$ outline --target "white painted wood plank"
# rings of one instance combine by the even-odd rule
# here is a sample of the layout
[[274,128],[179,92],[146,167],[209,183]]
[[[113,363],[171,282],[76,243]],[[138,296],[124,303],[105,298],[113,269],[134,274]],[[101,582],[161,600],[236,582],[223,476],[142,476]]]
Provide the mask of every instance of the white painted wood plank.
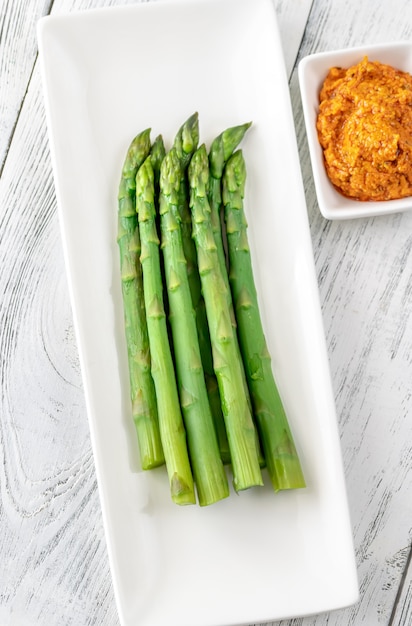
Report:
[[16,0],[12,2],[3,2],[0,6],[0,172],[4,161],[30,77],[37,52],[37,44],[35,32],[35,24],[40,17],[48,13],[51,0]]
[[[106,556],[81,380],[56,215],[53,183],[38,75],[35,71],[0,183],[0,206],[6,208],[2,215],[0,230],[2,271],[0,275],[1,315],[0,334],[2,385],[1,408],[1,454],[0,481],[2,488],[2,508],[0,542],[1,564],[1,582],[0,623],[6,625],[82,623],[95,612],[102,616],[101,623],[115,623],[112,597],[106,602],[110,588]],[[93,591],[104,595],[102,605],[96,606]],[[83,596],[85,587],[89,587],[89,593]]]
[[[310,168],[296,74],[292,78],[291,88],[317,271],[339,421],[358,566],[361,595],[360,603],[349,609],[298,621],[301,626],[342,626],[363,624],[370,626],[390,623],[395,603],[399,601],[397,615],[410,615],[410,599],[407,592],[397,598],[410,547],[412,508],[412,484],[411,363],[412,329],[411,325],[412,213],[376,219],[337,223],[326,222],[318,211]],[[404,1],[364,3],[319,1],[314,3],[301,48],[300,56],[316,51],[409,38],[412,19],[412,5]]]
[[[21,113],[14,107],[14,116],[18,120],[0,181],[0,313],[1,317],[0,340],[1,380],[0,417],[0,486],[1,490],[0,541],[0,625],[7,626],[70,624],[117,624],[117,616],[109,570],[76,345],[60,240],[39,72],[35,67]],[[24,41],[17,38],[23,51],[14,50],[15,39],[3,39],[4,56],[10,55],[11,63],[20,63],[20,54],[25,54]],[[31,36],[35,39],[35,25],[38,15],[32,6],[26,3],[26,22],[32,25]],[[55,9],[65,10],[91,7],[93,2],[55,3]],[[12,102],[11,93],[2,89],[0,101],[5,108]],[[16,22],[8,28],[16,37],[22,29]],[[8,139],[7,129],[0,136],[6,147]],[[30,56],[31,65],[23,92],[32,71],[34,57]],[[114,3],[101,1],[100,6]]]
[[295,0],[291,3],[290,0],[274,0],[279,27],[281,42],[282,40],[283,52],[287,75],[290,77],[295,64],[306,25],[312,4],[312,0]]
[[402,582],[403,582],[395,608],[390,626],[403,626],[412,624],[412,574],[411,559],[410,546],[408,545],[404,552],[404,562],[409,552],[409,561],[407,564],[407,570],[405,578]]

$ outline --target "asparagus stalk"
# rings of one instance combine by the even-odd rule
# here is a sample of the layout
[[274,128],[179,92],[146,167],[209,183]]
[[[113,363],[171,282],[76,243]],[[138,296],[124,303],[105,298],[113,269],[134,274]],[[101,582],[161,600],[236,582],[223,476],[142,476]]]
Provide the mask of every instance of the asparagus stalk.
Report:
[[[154,177],[154,192],[155,214],[155,222],[157,231],[160,237],[160,218],[159,207],[160,177],[160,170],[162,162],[166,153],[166,151],[162,135],[158,135],[153,143],[150,151],[151,161]],[[162,256],[160,259],[160,266],[163,285],[165,281],[165,274]],[[164,294],[164,306],[167,318],[168,304],[166,294]],[[168,326],[169,338],[170,340],[170,330]]]
[[192,220],[189,205],[189,194],[187,176],[187,168],[194,151],[198,148],[199,132],[198,112],[196,112],[187,119],[179,129],[174,139],[173,147],[180,161],[181,168],[180,181],[178,192],[178,210],[180,215],[182,239],[184,254],[186,259],[189,284],[192,301],[196,316],[196,322],[202,361],[210,405],[214,421],[221,457],[224,463],[229,463],[230,455],[226,431],[224,423],[218,386],[213,367],[212,351],[204,300],[201,290],[201,283],[197,263],[197,256],[196,247],[192,235]]
[[[197,267],[197,262],[195,245],[192,236],[192,228],[188,197],[187,168],[191,158],[198,145],[199,135],[199,130],[198,113],[196,112],[187,119],[179,129],[175,136],[173,144],[174,153],[178,158],[180,162],[179,183],[177,191],[177,204],[180,217],[183,247],[186,260],[189,283],[193,303],[196,313],[198,302],[201,297],[200,288],[200,280]],[[200,323],[198,319],[198,327]]]
[[153,169],[154,175],[155,201],[158,197],[159,191],[159,186],[160,172],[161,164],[165,156],[166,152],[162,135],[158,135],[155,139],[151,147],[150,153],[151,157],[151,161]]
[[187,267],[183,247],[179,206],[179,191],[181,184],[181,164],[174,147],[165,157],[162,163],[160,179],[160,203],[162,246],[169,305],[169,319],[172,332],[177,378],[183,416],[187,434],[189,454],[198,495],[199,504],[204,507],[227,497],[229,492],[227,479],[220,454],[213,419],[210,408],[202,364],[194,310],[190,291]]
[[[214,139],[211,145],[209,153],[209,183],[208,196],[211,213],[211,220],[213,233],[222,274],[227,290],[228,305],[230,310],[231,318],[233,327],[236,328],[236,317],[234,311],[232,297],[228,278],[226,254],[224,246],[224,238],[221,225],[222,201],[222,177],[226,161],[231,155],[244,136],[251,124],[250,122],[242,125],[231,127],[224,131]],[[244,384],[250,404],[249,392],[247,386],[245,374],[243,372]],[[236,332],[235,337],[236,349],[240,352]]]
[[163,299],[163,287],[160,266],[159,239],[157,234],[154,189],[154,174],[150,155],[138,170],[136,177],[136,210],[138,214],[139,228],[142,248],[141,253],[141,260],[143,271],[144,297],[146,310],[148,332],[152,363],[152,371],[157,397],[160,432],[173,501],[179,505],[196,503],[193,480],[186,443],[186,434],[184,428],[166,322]]
[[[242,359],[237,334],[237,325],[227,271],[227,258],[224,243],[225,237],[222,231],[222,177],[225,165],[228,159],[239,144],[250,127],[251,122],[227,128],[214,139],[210,147],[208,158],[209,158],[209,183],[208,196],[211,213],[212,228],[222,273],[224,278],[227,291],[228,304],[230,312],[232,324],[234,329],[234,340],[240,362]],[[253,415],[253,408],[244,368],[242,362],[242,375],[243,383],[250,410]],[[265,467],[265,460],[260,448],[260,444],[258,440],[259,457],[261,467]]]
[[230,449],[233,474],[233,483],[236,491],[263,484],[258,455],[256,433],[244,388],[241,363],[234,339],[234,333],[229,308],[226,284],[218,256],[212,230],[211,213],[207,195],[209,179],[209,169],[207,152],[204,143],[193,155],[188,170],[190,189],[190,205],[192,214],[193,232],[197,250],[198,263],[210,332],[213,354],[214,369],[217,377]]
[[195,112],[182,124],[175,136],[173,146],[180,161],[181,167],[181,177],[185,178],[185,173],[190,162],[192,155],[198,146],[199,136],[199,124],[198,113]]
[[122,170],[118,196],[118,230],[117,239],[120,255],[122,291],[130,386],[132,413],[136,431],[142,469],[146,470],[164,464],[164,457],[159,433],[156,396],[150,369],[150,354],[144,303],[142,271],[139,258],[140,254],[140,241],[137,216],[135,209],[135,178],[137,170],[150,151],[150,129],[146,129],[134,139],[129,147]]
[[[213,229],[219,260],[223,268],[226,267],[226,255],[223,242],[221,223],[222,201],[222,177],[225,165],[227,161],[239,144],[250,127],[252,122],[227,128],[214,139],[210,147],[209,154],[209,166],[210,176],[208,196],[211,212],[211,217]],[[227,282],[229,302],[231,307],[232,305],[229,285],[228,280]],[[232,307],[232,319],[234,326],[236,323],[234,313]],[[227,281],[227,272],[224,275]]]
[[187,266],[188,277],[195,310],[200,296],[200,280],[197,267],[196,249],[192,236],[192,227],[188,196],[187,170],[190,160],[198,145],[199,135],[198,113],[195,113],[189,117],[179,129],[174,139],[173,147],[175,155],[178,157],[180,164],[180,179],[177,191],[177,204],[181,222],[182,240]]
[[247,224],[244,212],[244,193],[246,177],[246,168],[242,151],[238,150],[231,156],[226,165],[223,177],[223,199],[225,214],[229,261],[230,266],[229,277],[234,300],[239,339],[256,419],[268,470],[275,491],[305,487],[305,482],[295,445],[286,415],[272,371],[271,358],[268,351],[260,315],[247,234]]

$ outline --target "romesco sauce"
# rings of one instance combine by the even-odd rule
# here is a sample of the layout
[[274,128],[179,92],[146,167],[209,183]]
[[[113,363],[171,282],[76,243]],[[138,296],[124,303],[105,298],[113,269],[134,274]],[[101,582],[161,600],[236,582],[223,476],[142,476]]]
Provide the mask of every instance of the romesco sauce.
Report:
[[326,171],[333,185],[345,196],[363,201],[379,201],[395,199],[412,195],[412,75],[387,65],[370,61],[365,56],[361,62],[347,69],[335,67],[330,69],[321,90],[317,124],[318,137],[323,150]]

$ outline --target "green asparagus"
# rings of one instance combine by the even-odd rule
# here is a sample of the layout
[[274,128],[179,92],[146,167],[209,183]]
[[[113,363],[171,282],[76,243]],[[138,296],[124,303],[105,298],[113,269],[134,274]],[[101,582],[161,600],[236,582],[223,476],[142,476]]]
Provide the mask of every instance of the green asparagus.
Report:
[[[227,290],[228,305],[234,330],[234,341],[238,356],[241,363],[243,383],[250,410],[253,416],[253,409],[237,336],[236,324],[237,325],[227,271],[227,262],[224,242],[225,238],[222,231],[222,177],[226,161],[231,155],[245,135],[247,131],[251,126],[251,122],[227,128],[213,140],[209,152],[209,183],[208,196],[211,213],[211,219],[213,232],[219,261]],[[264,468],[265,462],[264,456],[261,451],[259,439],[257,441],[260,466]]]
[[155,201],[158,197],[159,191],[160,167],[166,153],[166,152],[162,135],[158,135],[152,145],[150,151],[151,161],[153,169],[154,175]]
[[159,240],[156,225],[154,174],[150,155],[140,167],[136,176],[136,209],[138,216],[141,245],[141,260],[143,272],[144,297],[146,310],[148,334],[151,354],[152,371],[157,397],[160,432],[170,485],[171,496],[174,502],[181,505],[196,503],[193,477],[188,454],[186,438],[177,387],[173,361],[169,342],[163,298],[163,287],[160,266]]
[[[209,153],[209,180],[208,197],[211,213],[211,219],[214,238],[217,249],[217,253],[222,273],[227,289],[227,296],[233,327],[236,328],[236,320],[228,277],[226,255],[221,224],[222,202],[222,194],[221,190],[223,173],[226,162],[244,136],[251,124],[250,122],[242,125],[231,127],[224,131],[214,139],[211,145]],[[245,390],[250,404],[249,392],[247,386],[245,374],[243,373]],[[236,332],[234,338],[236,345],[236,349],[240,352]]]
[[128,149],[122,171],[118,195],[118,231],[117,238],[120,256],[122,291],[128,360],[132,413],[136,430],[142,469],[148,469],[164,464],[164,458],[159,431],[155,390],[150,369],[150,355],[143,292],[142,272],[139,258],[140,254],[140,242],[137,217],[135,209],[135,178],[137,170],[150,151],[150,128],[136,136]]
[[187,176],[187,168],[194,152],[197,148],[199,137],[198,113],[195,113],[186,120],[184,124],[180,127],[174,139],[173,146],[174,151],[178,158],[180,163],[180,179],[177,194],[178,211],[180,215],[183,245],[187,266],[190,288],[194,301],[195,311],[200,292],[199,286],[200,282],[197,266],[196,251],[192,236],[191,216],[189,206]]
[[187,264],[187,270],[192,301],[196,316],[196,322],[202,361],[208,393],[210,406],[214,421],[221,456],[224,463],[229,463],[230,455],[226,431],[224,423],[218,386],[213,367],[212,351],[204,301],[201,291],[201,283],[197,263],[196,247],[192,235],[192,220],[189,205],[189,195],[187,177],[187,168],[191,158],[198,145],[199,131],[198,114],[194,112],[179,129],[174,139],[173,147],[180,161],[181,169],[181,178],[178,193],[178,209],[181,220],[182,243]]
[[193,155],[188,170],[190,189],[190,205],[192,214],[193,232],[197,250],[198,263],[213,349],[213,361],[219,389],[230,449],[234,489],[238,491],[263,483],[259,462],[256,432],[246,396],[242,376],[242,369],[234,339],[234,331],[229,308],[226,283],[219,260],[212,230],[210,205],[208,201],[209,167],[206,148],[203,143]]
[[[221,224],[222,196],[222,177],[225,165],[227,161],[239,144],[250,127],[252,122],[227,128],[214,139],[210,147],[209,154],[209,166],[210,176],[208,196],[211,212],[211,217],[213,229],[219,260],[222,266],[226,266],[226,254],[224,249]],[[233,322],[235,325],[235,316],[232,308],[232,316]],[[227,283],[229,298],[231,298],[229,284]],[[228,273],[223,273],[226,279]]]
[[199,136],[199,124],[198,113],[195,112],[182,124],[175,136],[173,143],[173,145],[179,158],[183,174],[186,171],[192,156],[198,146]]
[[224,205],[230,270],[229,277],[234,301],[240,345],[242,353],[256,419],[269,474],[275,491],[305,487],[305,483],[300,462],[286,415],[273,374],[271,360],[267,347],[259,310],[247,234],[247,224],[244,212],[244,193],[246,177],[246,169],[242,151],[238,150],[228,159],[223,176],[223,201]]
[[[166,151],[162,135],[158,135],[153,143],[150,151],[151,161],[154,177],[154,199],[156,216],[155,214],[155,221],[158,234],[160,234],[160,217],[159,208],[160,178],[160,170],[162,162],[166,153]],[[162,279],[163,285],[165,281],[165,274],[163,262],[163,258],[161,256],[160,262]],[[164,292],[164,306],[167,317],[168,306],[167,297]],[[168,326],[168,332],[170,330]]]
[[177,378],[183,416],[187,434],[189,455],[191,463],[200,506],[209,505],[227,497],[229,493],[228,482],[220,454],[203,371],[195,315],[191,297],[186,260],[184,255],[179,208],[179,191],[181,183],[181,164],[174,147],[165,157],[162,163],[160,179],[160,204],[162,245],[169,305],[169,319],[172,331]]

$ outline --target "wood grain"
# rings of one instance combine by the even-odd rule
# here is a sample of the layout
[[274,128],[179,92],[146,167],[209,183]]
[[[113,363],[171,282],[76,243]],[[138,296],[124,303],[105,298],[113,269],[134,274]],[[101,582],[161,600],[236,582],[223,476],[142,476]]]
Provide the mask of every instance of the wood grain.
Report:
[[[79,366],[56,213],[53,182],[48,153],[48,146],[38,73],[34,72],[24,108],[29,117],[22,111],[13,139],[13,146],[20,146],[20,150],[10,150],[4,167],[0,190],[0,206],[8,208],[1,220],[1,268],[11,268],[10,273],[2,272],[0,277],[2,298],[0,335],[2,384],[1,433],[2,462],[1,471],[2,501],[1,544],[2,562],[0,624],[40,624],[64,622],[68,606],[72,607],[74,624],[83,622],[75,617],[83,603],[87,613],[92,598],[82,600],[86,568],[91,576],[90,582],[106,581],[106,589],[111,584],[100,565],[106,558]],[[82,527],[83,533],[72,532],[75,527]]]
[[[320,215],[316,202],[308,155],[296,73],[291,81],[291,89],[323,314],[339,421],[350,508],[352,517],[362,601],[352,608],[326,616],[302,620],[301,625],[386,624],[409,624],[407,604],[410,575],[412,426],[411,421],[411,324],[412,214],[408,213],[387,217],[347,222],[328,222]],[[365,2],[349,11],[349,3],[314,2],[302,44],[299,58],[311,52],[362,44],[409,38],[412,12],[409,4],[398,1],[391,4],[390,13],[386,2],[375,2],[372,13]],[[405,593],[397,595],[401,584]]]
[[[8,135],[13,138],[4,163],[0,186],[1,323],[0,334],[1,356],[1,418],[0,433],[2,465],[0,470],[1,510],[0,625],[92,624],[115,625],[118,621],[108,564],[75,337],[61,245],[43,104],[42,87],[34,54],[26,53],[31,72],[21,73],[19,87],[14,90],[23,95],[20,110],[17,96],[9,118],[8,128],[13,134],[1,133],[7,148]],[[16,33],[28,31],[34,43],[38,4],[8,3],[13,6],[15,25],[11,30],[9,53],[13,58]],[[53,11],[61,12],[94,6],[92,2],[54,2]],[[9,91],[5,89],[5,105],[11,103]],[[2,85],[11,76],[2,74]],[[114,2],[98,2],[102,6]]]
[[[56,15],[99,6],[135,3],[104,0],[57,0],[52,1],[11,0],[0,5],[0,339],[1,388],[0,405],[0,626],[118,626],[118,621],[108,562],[61,243],[43,106],[42,89],[36,59],[35,21],[50,10]],[[412,578],[411,555],[412,483],[411,361],[412,349],[412,212],[382,218],[338,223],[325,221],[318,211],[308,156],[296,71],[292,73],[290,86],[333,383],[335,393],[362,597],[356,606],[330,614],[281,622],[283,626],[406,626],[412,623]],[[288,71],[292,70],[303,34],[298,60],[312,51],[410,38],[412,26],[412,5],[405,0],[335,1],[275,1]]]
[[405,574],[400,587],[399,587],[393,613],[391,617],[391,626],[402,626],[412,624],[412,573],[411,560],[412,554],[411,550],[408,555],[406,549],[405,551],[404,570]]
[[25,95],[37,53],[37,44],[35,30],[35,25],[38,19],[49,12],[52,0],[20,0],[16,2],[5,2],[0,5],[0,140],[0,173],[13,135],[15,126]]

